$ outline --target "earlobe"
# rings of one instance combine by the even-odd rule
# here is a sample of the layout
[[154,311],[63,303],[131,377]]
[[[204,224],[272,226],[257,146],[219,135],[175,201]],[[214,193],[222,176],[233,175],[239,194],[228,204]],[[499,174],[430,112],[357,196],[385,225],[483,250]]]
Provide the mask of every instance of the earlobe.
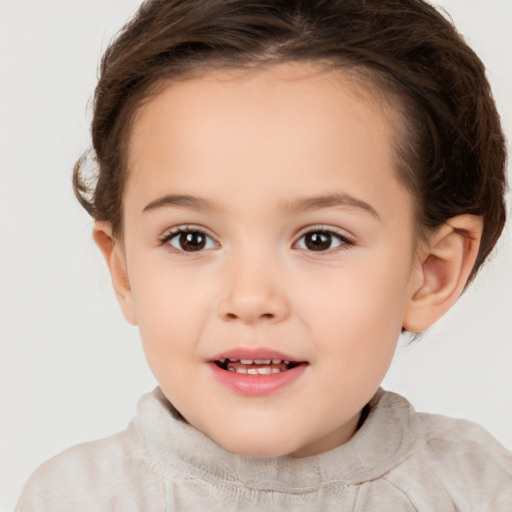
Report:
[[424,244],[419,252],[416,272],[416,278],[406,310],[403,323],[404,329],[411,332],[421,332],[427,329],[447,312],[457,300],[464,289],[477,257],[479,248],[483,225],[482,219],[478,216],[466,214],[449,219],[430,235],[428,243]]
[[126,320],[133,325],[137,325],[132,293],[128,276],[126,261],[119,243],[115,241],[110,223],[103,221],[96,221],[93,230],[93,238],[104,257],[110,272],[113,288]]

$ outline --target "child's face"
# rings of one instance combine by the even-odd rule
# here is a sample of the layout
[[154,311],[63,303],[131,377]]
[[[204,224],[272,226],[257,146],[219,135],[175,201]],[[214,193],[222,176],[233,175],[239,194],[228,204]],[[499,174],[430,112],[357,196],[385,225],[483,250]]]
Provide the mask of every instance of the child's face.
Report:
[[[390,364],[401,328],[419,279],[414,254],[412,200],[396,177],[392,130],[382,107],[341,74],[321,73],[311,66],[294,64],[243,74],[212,73],[202,78],[172,85],[145,104],[135,122],[130,144],[129,174],[124,199],[124,240],[120,253],[128,274],[121,300],[128,320],[139,325],[147,360],[165,395],[191,424],[231,452],[249,455],[309,455],[328,450],[348,440],[354,432],[361,410],[378,388]],[[284,372],[284,363],[246,365],[229,359],[288,360],[302,364]],[[261,368],[263,376],[236,372]],[[228,358],[221,369],[216,362]]]

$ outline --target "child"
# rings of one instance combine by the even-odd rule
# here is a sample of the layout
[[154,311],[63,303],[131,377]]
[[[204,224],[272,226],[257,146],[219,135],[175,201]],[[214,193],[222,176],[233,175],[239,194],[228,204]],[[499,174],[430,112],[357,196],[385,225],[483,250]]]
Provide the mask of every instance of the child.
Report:
[[140,400],[135,418],[126,431],[110,438],[72,448],[43,465],[28,481],[18,505],[18,511],[213,510],[508,510],[512,502],[512,456],[480,427],[464,421],[416,413],[406,399],[378,388],[390,364],[400,332],[421,333],[448,311],[489,255],[504,226],[505,153],[503,136],[481,62],[442,16],[420,0],[327,0],[323,1],[155,0],[146,2],[105,54],[96,93],[92,133],[97,177],[91,180],[88,157],[78,160],[73,178],[78,199],[96,221],[93,236],[106,260],[125,319],[139,327],[145,354],[160,387]]

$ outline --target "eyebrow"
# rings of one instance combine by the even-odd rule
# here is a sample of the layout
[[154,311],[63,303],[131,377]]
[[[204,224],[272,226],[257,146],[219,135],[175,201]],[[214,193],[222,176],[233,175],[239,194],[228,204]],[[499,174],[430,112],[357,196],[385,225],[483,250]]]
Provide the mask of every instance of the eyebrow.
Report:
[[[333,194],[297,199],[285,203],[285,210],[291,214],[341,206],[359,209],[370,214],[380,220],[380,216],[374,208],[366,202],[350,195],[345,194],[331,193]],[[216,209],[215,204],[208,200],[200,197],[183,194],[167,194],[149,203],[144,207],[143,212],[148,212],[167,207],[173,207],[182,208],[199,211],[209,211]]]
[[144,207],[143,212],[147,212],[166,207],[176,207],[200,211],[211,210],[215,209],[214,204],[203,198],[189,195],[177,194],[167,194],[149,203]]
[[290,213],[295,213],[342,206],[358,209],[368,213],[380,220],[380,216],[376,210],[369,204],[362,200],[347,194],[332,193],[327,195],[304,198],[287,202],[285,208]]

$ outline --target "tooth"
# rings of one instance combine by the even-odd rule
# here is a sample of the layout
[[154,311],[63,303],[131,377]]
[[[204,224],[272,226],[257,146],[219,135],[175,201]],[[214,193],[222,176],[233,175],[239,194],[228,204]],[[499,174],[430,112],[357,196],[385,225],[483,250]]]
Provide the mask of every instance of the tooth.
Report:
[[234,368],[230,367],[228,367],[228,371],[232,372],[236,372],[236,370]]
[[278,359],[273,359],[272,362],[274,364],[281,364],[282,360]]
[[237,374],[238,373],[242,374],[246,374],[249,372],[244,368],[240,368],[235,370]]
[[229,361],[232,362],[237,362],[238,360],[239,359],[230,358]]
[[247,369],[246,373],[252,375],[257,375],[258,373],[258,369],[252,368],[248,369]]
[[268,366],[262,368],[256,369],[257,373],[262,375],[271,374],[272,372],[272,368]]
[[220,361],[220,363],[225,363],[226,361],[226,359],[225,358],[221,358]]
[[248,365],[253,364],[253,360],[249,359],[242,359],[239,361],[243,364],[244,364]]
[[254,362],[259,365],[263,364],[267,365],[270,364],[271,360],[272,359],[255,359]]
[[271,372],[272,374],[279,373],[281,372],[279,371],[282,371],[277,368],[272,368],[271,370],[273,371]]
[[285,365],[289,365],[290,363],[290,361],[285,361],[287,360],[283,361],[283,362]]

